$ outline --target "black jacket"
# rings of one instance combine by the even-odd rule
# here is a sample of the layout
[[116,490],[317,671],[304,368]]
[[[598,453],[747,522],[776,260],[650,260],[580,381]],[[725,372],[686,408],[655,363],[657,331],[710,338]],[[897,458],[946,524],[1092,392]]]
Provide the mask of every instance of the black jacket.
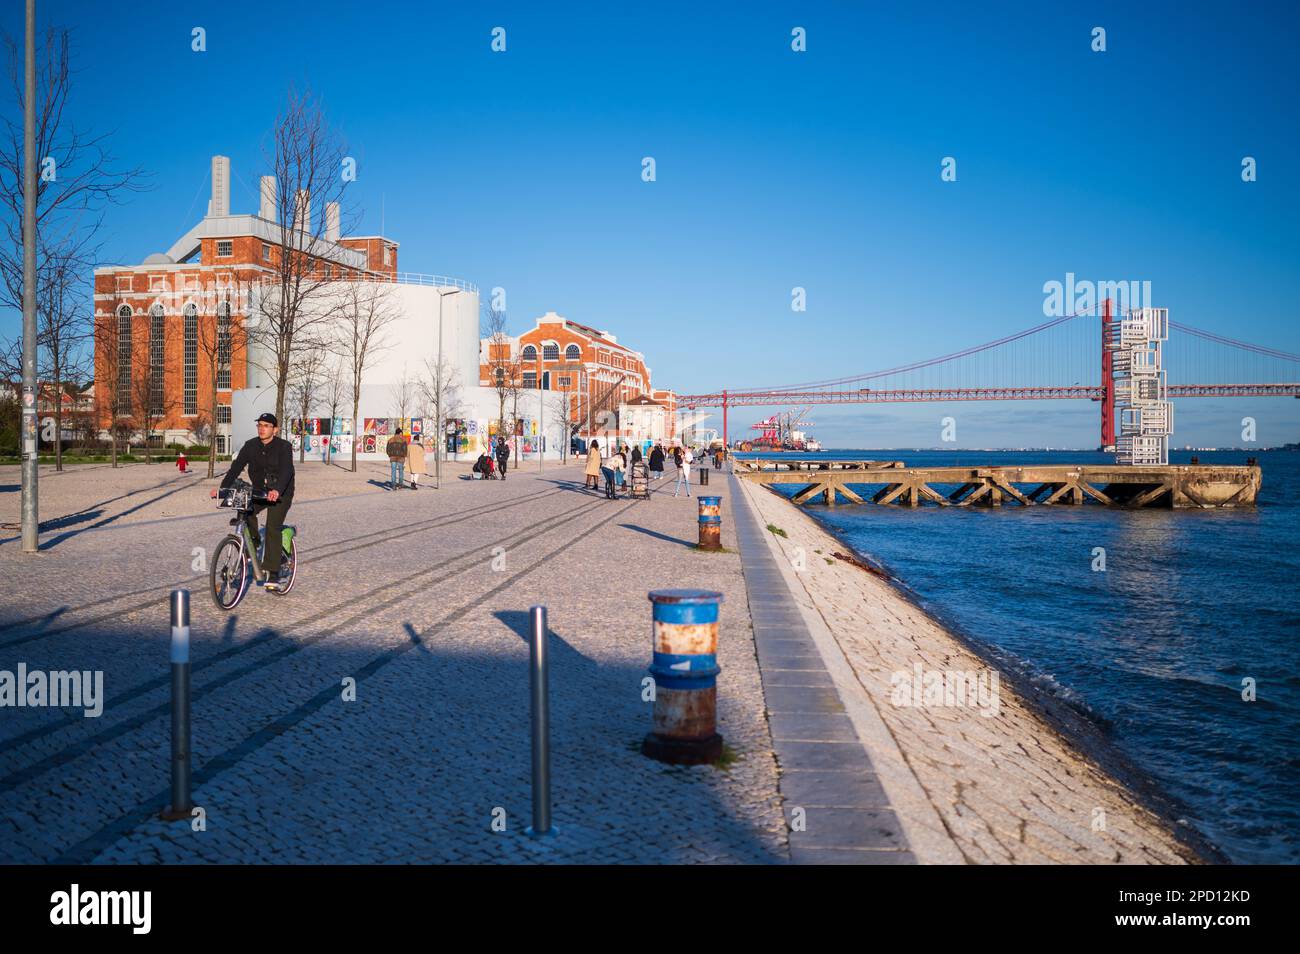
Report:
[[499,462],[503,464],[509,461],[510,455],[510,446],[506,443],[499,443],[496,448],[496,453],[495,455]]
[[221,487],[226,488],[231,486],[246,466],[248,470],[250,484],[259,492],[279,491],[281,498],[292,497],[294,490],[293,448],[289,441],[277,437],[265,444],[255,436],[245,443],[222,480]]
[[664,453],[657,445],[651,452],[649,460],[649,469],[662,472],[664,463]]

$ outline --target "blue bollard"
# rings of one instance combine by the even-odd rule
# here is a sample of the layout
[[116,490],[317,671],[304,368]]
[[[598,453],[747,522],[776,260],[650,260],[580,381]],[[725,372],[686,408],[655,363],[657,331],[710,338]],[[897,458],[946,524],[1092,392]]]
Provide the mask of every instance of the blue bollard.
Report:
[[716,731],[716,676],[720,670],[716,660],[721,593],[690,588],[652,591],[648,596],[653,605],[653,663],[649,670],[655,681],[653,731],[645,737],[642,748],[643,755],[672,764],[702,764],[716,762],[722,754],[722,738]]

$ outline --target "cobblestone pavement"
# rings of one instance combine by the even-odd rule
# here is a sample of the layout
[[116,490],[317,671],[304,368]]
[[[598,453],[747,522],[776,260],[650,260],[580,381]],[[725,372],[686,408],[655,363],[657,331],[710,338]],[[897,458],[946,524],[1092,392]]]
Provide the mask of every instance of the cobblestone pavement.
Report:
[[[447,474],[445,490],[390,493],[376,487],[387,472],[355,475],[310,464],[301,470],[289,522],[298,526],[303,554],[297,586],[281,599],[254,588],[233,614],[217,611],[207,594],[206,558],[226,530],[227,516],[205,496],[214,482],[153,468],[60,474],[42,486],[43,514],[81,518],[47,530],[41,555],[23,555],[13,537],[0,534],[0,670],[103,670],[106,701],[102,717],[85,719],[79,709],[0,708],[0,862],[786,862],[789,850],[734,531],[724,523],[725,554],[696,552],[696,501],[672,498],[669,480],[647,501],[610,500],[583,489],[580,466],[513,471],[506,482],[472,482]],[[651,654],[649,589],[697,585],[723,592],[718,725],[730,748],[726,767],[667,767],[639,755],[651,712],[640,691]],[[206,831],[154,817],[167,800],[169,731],[166,594],[175,585],[193,590],[194,802],[206,812]],[[547,604],[552,632],[551,699],[556,837],[535,842],[523,833],[530,819],[527,608]],[[0,474],[0,519],[16,512],[16,469]],[[342,701],[346,678],[356,681],[356,702]],[[728,482],[716,479],[708,491],[727,497]]]

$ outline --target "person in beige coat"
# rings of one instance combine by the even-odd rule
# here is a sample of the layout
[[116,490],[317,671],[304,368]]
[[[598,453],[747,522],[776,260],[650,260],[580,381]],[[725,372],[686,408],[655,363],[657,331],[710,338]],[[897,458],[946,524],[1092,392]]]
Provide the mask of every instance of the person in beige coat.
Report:
[[418,489],[418,477],[427,473],[425,465],[426,459],[426,453],[423,445],[418,438],[413,436],[407,452],[407,467],[412,489]]
[[585,471],[585,481],[584,488],[599,489],[599,481],[601,474],[601,467],[602,461],[598,441],[593,439],[589,446]]

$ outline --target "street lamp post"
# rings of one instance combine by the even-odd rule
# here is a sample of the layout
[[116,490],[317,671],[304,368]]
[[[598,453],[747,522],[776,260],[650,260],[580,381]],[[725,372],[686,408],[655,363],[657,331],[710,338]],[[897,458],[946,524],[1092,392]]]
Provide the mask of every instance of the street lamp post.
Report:
[[438,337],[438,360],[435,384],[435,433],[435,489],[441,489],[441,467],[445,438],[441,414],[441,402],[444,370],[443,359],[443,300],[445,296],[457,294],[462,290],[456,287],[445,291],[441,288],[435,288],[439,298]]
[[22,344],[22,405],[21,532],[23,552],[36,553],[39,548],[37,410],[38,379],[37,375],[36,232],[37,205],[35,95],[35,0],[26,0],[24,84],[23,210],[22,225],[23,261]]

